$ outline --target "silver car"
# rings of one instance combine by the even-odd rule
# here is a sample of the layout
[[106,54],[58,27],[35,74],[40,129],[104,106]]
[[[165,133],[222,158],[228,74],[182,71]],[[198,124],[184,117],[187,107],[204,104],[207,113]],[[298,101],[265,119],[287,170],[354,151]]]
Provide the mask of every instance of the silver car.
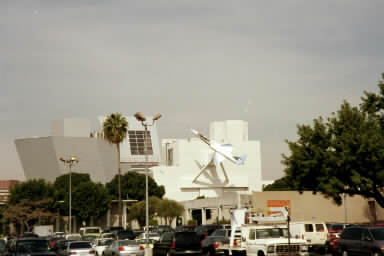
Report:
[[91,246],[90,242],[86,241],[73,241],[68,243],[65,251],[65,255],[67,256],[71,255],[84,256],[95,256],[95,249]]
[[103,255],[106,256],[144,256],[144,247],[142,246],[137,242],[133,240],[115,240],[104,250]]

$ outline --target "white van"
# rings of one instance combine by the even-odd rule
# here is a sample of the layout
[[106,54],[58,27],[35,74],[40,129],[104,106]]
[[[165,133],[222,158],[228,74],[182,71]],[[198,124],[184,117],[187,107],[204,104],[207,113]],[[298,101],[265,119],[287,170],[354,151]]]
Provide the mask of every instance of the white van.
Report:
[[302,221],[300,222],[291,222],[290,225],[290,232],[292,236],[292,237],[306,240],[308,244],[311,249],[325,249],[325,245],[327,240],[328,231],[325,223],[320,221],[319,222],[313,221]]
[[101,234],[102,230],[100,227],[84,227],[80,228],[79,232],[81,236],[86,236],[88,235],[93,236],[97,236],[97,237]]

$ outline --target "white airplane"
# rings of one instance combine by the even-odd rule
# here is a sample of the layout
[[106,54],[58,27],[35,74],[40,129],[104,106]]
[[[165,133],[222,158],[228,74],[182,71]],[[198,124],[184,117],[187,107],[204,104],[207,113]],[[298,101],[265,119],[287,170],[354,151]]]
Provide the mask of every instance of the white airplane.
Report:
[[239,157],[232,155],[232,144],[225,144],[221,145],[214,141],[209,139],[195,130],[191,129],[194,134],[210,147],[213,151],[211,158],[207,165],[203,166],[198,163],[200,169],[200,173],[194,178],[193,183],[203,184],[197,180],[204,173],[210,180],[214,182],[218,182],[217,173],[210,173],[210,174],[206,172],[207,168],[212,164],[216,166],[220,166],[223,172],[225,180],[221,182],[223,186],[229,183],[229,179],[222,162],[227,159],[234,163],[239,165],[243,164],[246,159],[246,155]]
[[214,158],[215,162],[216,165],[220,164],[224,159],[227,159],[236,164],[240,165],[244,164],[244,163],[246,159],[246,155],[240,156],[233,156],[232,153],[233,148],[231,144],[220,144],[214,141],[209,139],[197,131],[193,129],[191,129],[194,134],[198,137],[205,143],[216,153]]

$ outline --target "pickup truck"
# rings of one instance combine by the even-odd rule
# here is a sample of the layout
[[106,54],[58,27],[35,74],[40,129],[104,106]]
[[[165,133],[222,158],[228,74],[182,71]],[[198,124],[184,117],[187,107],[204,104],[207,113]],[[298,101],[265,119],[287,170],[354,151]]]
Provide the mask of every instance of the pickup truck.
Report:
[[306,241],[302,239],[294,239],[292,238],[288,239],[288,229],[286,225],[270,225],[250,224],[246,224],[239,227],[233,227],[232,234],[229,243],[222,243],[219,248],[223,249],[226,255],[240,256],[244,255],[251,256],[272,256],[293,255],[308,256],[308,246]]

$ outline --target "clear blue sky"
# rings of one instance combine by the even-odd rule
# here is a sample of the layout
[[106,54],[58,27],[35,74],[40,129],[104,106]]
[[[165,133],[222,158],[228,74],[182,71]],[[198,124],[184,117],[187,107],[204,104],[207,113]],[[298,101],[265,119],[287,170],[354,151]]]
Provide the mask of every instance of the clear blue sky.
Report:
[[140,111],[148,115],[160,112],[164,116],[158,123],[161,138],[179,138],[192,136],[187,129],[192,127],[207,133],[209,122],[214,120],[241,119],[249,121],[249,138],[260,140],[262,148],[262,169],[265,180],[282,177],[281,154],[288,151],[284,139],[296,139],[296,124],[310,123],[313,118],[330,115],[331,111],[336,111],[344,99],[357,105],[364,90],[377,91],[377,82],[384,71],[384,32],[383,28],[384,0],[323,0],[319,1],[297,0],[232,1],[220,0],[148,0],[117,1],[73,0],[26,1],[2,0],[0,4],[0,179],[24,179],[13,142],[14,138],[49,135],[49,122],[54,119],[81,118],[96,120],[96,116],[118,111],[128,116]]

